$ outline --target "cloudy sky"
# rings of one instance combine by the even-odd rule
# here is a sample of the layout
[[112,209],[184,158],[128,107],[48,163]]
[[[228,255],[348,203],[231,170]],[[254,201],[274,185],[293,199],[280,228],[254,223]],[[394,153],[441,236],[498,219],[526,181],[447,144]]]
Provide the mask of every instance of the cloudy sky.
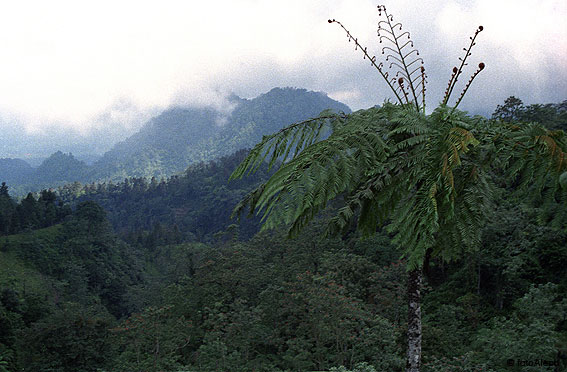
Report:
[[377,73],[348,40],[337,24],[327,24],[329,18],[340,20],[374,54],[381,57],[375,31],[379,16],[375,6],[382,2],[411,35],[424,60],[429,79],[427,100],[430,108],[439,102],[451,73],[475,29],[482,24],[484,28],[472,53],[468,75],[481,60],[486,66],[462,104],[462,108],[477,113],[489,113],[508,96],[515,95],[527,103],[559,102],[567,98],[567,3],[563,0],[420,0],[373,1],[367,0],[295,0],[117,1],[0,1],[0,157],[15,153],[6,150],[14,135],[47,136],[64,133],[87,136],[111,128],[135,129],[153,114],[171,105],[223,105],[223,96],[231,92],[246,98],[254,97],[276,86],[290,86],[325,92],[355,109],[365,108],[392,97]]

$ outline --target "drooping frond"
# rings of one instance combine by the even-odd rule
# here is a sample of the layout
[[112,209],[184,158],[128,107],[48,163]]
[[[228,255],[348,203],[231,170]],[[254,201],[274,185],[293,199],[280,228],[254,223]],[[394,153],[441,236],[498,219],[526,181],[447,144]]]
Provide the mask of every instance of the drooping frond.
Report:
[[[525,123],[518,125],[501,122],[494,122],[495,129],[491,135],[497,149],[498,160],[506,171],[510,179],[518,182],[517,193],[523,195],[528,200],[537,201],[541,206],[541,218],[557,226],[561,226],[567,223],[567,213],[566,208],[562,207],[567,201],[567,189],[562,186],[561,178],[567,171],[567,137],[564,131],[553,131],[535,123]],[[548,215],[550,210],[556,210],[552,215]]]
[[[390,114],[385,127],[388,148],[391,149],[385,161],[374,165],[368,176],[348,198],[346,204],[331,221],[328,231],[335,233],[346,229],[353,218],[358,218],[358,228],[366,235],[374,234],[378,225],[388,224],[388,229],[394,236],[394,240],[403,251],[410,267],[420,266],[426,251],[436,246],[440,235],[447,233],[443,240],[457,248],[477,244],[487,201],[491,193],[481,165],[471,162],[471,157],[482,150],[478,148],[479,142],[473,134],[474,121],[458,111],[450,115],[450,108],[443,106],[427,118],[412,111],[399,109]],[[465,185],[479,183],[482,187],[468,189]],[[446,251],[444,257],[451,257]]]
[[455,178],[458,182],[453,203],[452,213],[444,216],[440,221],[439,231],[436,237],[436,241],[432,255],[437,256],[446,261],[454,260],[462,256],[465,251],[477,249],[480,245],[482,228],[487,217],[492,209],[492,203],[495,193],[495,188],[489,178],[487,170],[477,164],[467,161],[465,165],[459,168],[455,173]]
[[303,149],[318,141],[322,135],[328,134],[343,125],[346,115],[343,113],[336,114],[330,111],[324,111],[318,117],[310,119],[290,125],[271,135],[264,136],[261,142],[255,145],[243,162],[237,167],[230,177],[230,180],[240,178],[246,174],[255,172],[261,164],[267,161],[270,169],[278,161],[285,161],[291,156],[292,158],[298,154]]
[[[307,147],[303,146],[302,150],[294,152],[291,160],[283,164],[268,181],[250,194],[235,210],[236,214],[248,205],[253,212],[262,213],[263,228],[270,228],[283,224],[291,224],[290,235],[294,235],[302,227],[321,209],[325,207],[328,201],[345,191],[350,191],[363,178],[366,171],[386,157],[388,150],[379,131],[380,122],[385,120],[383,113],[377,109],[358,112],[350,115],[348,120],[340,125],[335,125],[331,134],[325,139],[310,143]],[[242,164],[255,164],[268,156],[272,159],[287,152],[277,153],[278,147],[266,145],[271,154],[266,154],[261,151],[251,152]],[[241,167],[234,176],[245,173],[247,168]]]
[[[486,192],[473,193],[479,190],[473,188],[469,190],[466,185],[480,182],[482,169],[479,165],[471,162],[479,144],[472,131],[475,122],[462,114],[452,115],[446,106],[441,106],[428,119],[429,129],[428,140],[420,147],[413,148],[416,164],[409,169],[405,181],[414,186],[399,202],[388,227],[391,232],[395,234],[395,240],[398,246],[402,248],[410,266],[415,267],[421,265],[428,249],[436,247],[442,235],[445,248],[454,246],[459,247],[474,245],[480,233],[482,217],[486,212],[483,208],[490,193]],[[432,254],[440,256],[448,252],[434,250]]]
[[[385,103],[382,107],[359,111],[349,115],[326,113],[319,117],[289,126],[270,136],[265,136],[234,172],[230,179],[252,172],[265,162],[271,167],[279,161],[283,163],[270,179],[247,196],[235,209],[236,214],[249,206],[250,212],[262,215],[263,229],[284,225],[289,226],[289,235],[294,236],[331,200],[341,195],[346,201],[330,222],[328,232],[334,234],[348,229],[354,224],[364,235],[372,235],[379,226],[386,226],[408,262],[408,271],[421,266],[428,252],[447,261],[460,256],[463,250],[473,249],[480,244],[480,232],[490,210],[495,191],[489,176],[494,169],[504,170],[520,182],[520,190],[539,195],[547,211],[567,202],[567,139],[564,132],[548,130],[535,124],[518,126],[471,116],[456,109],[475,78],[485,67],[482,62],[466,84],[454,107],[449,107],[447,103],[470,56],[478,34],[484,29],[479,26],[459,66],[454,68],[442,104],[429,115],[425,114],[425,71],[409,36],[382,5],[377,9],[387,17],[378,24],[378,38],[387,44],[382,50],[396,75],[391,76],[342,24],[334,19],[328,22],[339,24],[346,32],[347,36],[379,72],[398,99],[398,104]],[[567,208],[557,207],[556,216],[567,216]]]
[[567,137],[563,131],[551,131],[539,124],[524,124],[520,126],[501,122],[497,122],[498,130],[492,136],[499,149],[498,153],[510,177],[517,177],[521,180],[520,188],[523,192],[528,188],[533,188],[540,193],[545,188],[549,188],[555,192],[561,188],[560,179],[561,175],[567,171]]

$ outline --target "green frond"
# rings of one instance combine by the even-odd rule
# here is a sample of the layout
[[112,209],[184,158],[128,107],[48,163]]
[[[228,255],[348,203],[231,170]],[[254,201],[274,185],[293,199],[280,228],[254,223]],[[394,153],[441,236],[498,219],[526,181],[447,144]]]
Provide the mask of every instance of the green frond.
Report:
[[[562,188],[566,190],[567,190],[567,172],[563,172],[565,173],[562,173],[559,179],[559,182]],[[562,159],[563,161],[566,159]]]
[[[366,111],[351,115],[345,125],[335,126],[333,132],[325,139],[312,143],[299,152],[289,161],[283,164],[264,185],[239,204],[237,212],[247,205],[258,214],[262,216],[263,228],[270,228],[281,225],[291,225],[289,233],[293,236],[322,209],[328,202],[344,191],[352,191],[365,175],[366,170],[385,159],[389,151],[377,127],[384,118],[379,111]],[[277,148],[272,152],[277,153]]]
[[[442,105],[428,117],[405,106],[386,103],[382,107],[359,111],[347,116],[308,121],[301,126],[293,126],[261,142],[232,176],[239,177],[266,159],[274,160],[282,157],[286,160],[270,179],[247,196],[234,211],[238,212],[249,206],[251,212],[261,215],[264,229],[287,225],[290,236],[294,236],[337,196],[344,195],[345,203],[330,221],[327,233],[334,234],[343,232],[355,224],[364,236],[372,235],[379,226],[386,226],[406,259],[409,269],[420,266],[428,250],[433,248],[433,254],[445,260],[456,259],[466,250],[475,249],[480,243],[480,233],[495,194],[495,189],[488,176],[494,167],[505,169],[516,177],[520,177],[524,188],[542,191],[542,202],[557,210],[557,216],[567,215],[565,208],[553,207],[567,201],[567,181],[566,140],[563,133],[549,131],[537,125],[516,126],[488,121]],[[332,132],[322,140],[318,133],[324,128]]]
[[261,142],[255,145],[243,162],[237,167],[228,180],[240,178],[247,174],[255,172],[266,160],[270,169],[275,165],[277,161],[284,161],[288,160],[293,150],[293,158],[304,149],[316,142],[320,139],[322,135],[327,135],[332,131],[340,128],[346,117],[344,114],[335,114],[328,111],[323,111],[319,117],[310,119],[297,123],[291,125],[271,135],[264,136]]
[[486,217],[492,209],[492,201],[496,190],[489,180],[487,174],[471,162],[457,170],[457,179],[461,182],[457,184],[456,196],[453,202],[453,215],[444,214],[440,222],[440,231],[434,248],[433,255],[438,256],[448,261],[461,257],[464,251],[475,249],[480,245],[481,232]]
[[429,136],[424,134],[420,135],[416,135],[401,141],[397,143],[396,144],[395,150],[403,150],[411,147],[415,147],[417,145],[422,144],[428,141],[429,140]]
[[560,177],[567,169],[567,142],[563,132],[551,131],[538,124],[525,124],[520,127],[502,123],[498,124],[508,130],[505,134],[498,138],[501,149],[501,156],[505,158],[504,162],[510,178],[520,178],[520,192],[524,192],[529,189],[535,189],[539,193],[549,187],[553,192],[557,192],[561,186]]

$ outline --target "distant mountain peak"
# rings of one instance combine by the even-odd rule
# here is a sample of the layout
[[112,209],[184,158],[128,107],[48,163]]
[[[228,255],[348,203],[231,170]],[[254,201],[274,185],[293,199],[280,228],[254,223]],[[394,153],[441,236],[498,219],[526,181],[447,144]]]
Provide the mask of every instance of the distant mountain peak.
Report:
[[121,181],[128,177],[163,177],[182,172],[191,164],[205,162],[229,155],[243,148],[250,148],[264,136],[295,122],[314,117],[326,109],[349,113],[350,109],[345,105],[328,97],[325,93],[310,91],[302,88],[276,87],[252,99],[242,99],[234,93],[226,97],[227,109],[211,106],[191,107],[177,106],[171,107],[150,119],[134,134],[123,141],[118,143],[100,159],[90,166],[78,160],[70,153],[66,154],[60,151],[53,154],[38,167],[33,178],[37,184],[55,183],[79,181],[86,182],[106,180]]

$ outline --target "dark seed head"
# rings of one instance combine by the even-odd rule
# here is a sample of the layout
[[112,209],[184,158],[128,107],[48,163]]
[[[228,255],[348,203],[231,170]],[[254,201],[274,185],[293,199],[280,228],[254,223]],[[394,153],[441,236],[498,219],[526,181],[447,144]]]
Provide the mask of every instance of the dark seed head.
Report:
[[458,70],[455,66],[453,69],[453,73],[455,74],[459,71]]
[[483,27],[481,24],[478,28],[479,31],[483,31]]
[[485,67],[485,65],[482,61],[480,64],[479,62],[478,68],[479,66],[479,70],[483,70]]

